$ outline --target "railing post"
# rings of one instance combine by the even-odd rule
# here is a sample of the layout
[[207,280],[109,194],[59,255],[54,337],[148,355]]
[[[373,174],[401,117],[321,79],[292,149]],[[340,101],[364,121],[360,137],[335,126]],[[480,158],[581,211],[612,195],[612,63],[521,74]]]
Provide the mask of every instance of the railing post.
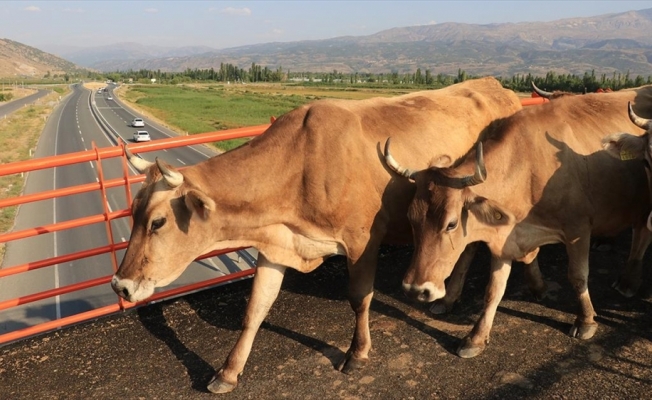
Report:
[[[122,161],[123,173],[125,189],[127,209],[131,211],[132,201],[132,195],[129,180],[129,172],[128,161],[126,155],[126,146],[124,143],[120,145],[122,150],[122,154],[121,161]],[[133,215],[131,215],[130,219],[133,227]]]
[[[117,258],[111,223],[109,216],[110,211],[109,209],[108,196],[107,196],[100,154],[99,149],[94,141],[92,143],[92,148],[96,154],[97,170],[104,213],[105,225],[106,226],[109,244],[111,248],[111,259],[114,274],[118,269]],[[125,310],[123,299],[118,296],[118,303],[121,310]]]

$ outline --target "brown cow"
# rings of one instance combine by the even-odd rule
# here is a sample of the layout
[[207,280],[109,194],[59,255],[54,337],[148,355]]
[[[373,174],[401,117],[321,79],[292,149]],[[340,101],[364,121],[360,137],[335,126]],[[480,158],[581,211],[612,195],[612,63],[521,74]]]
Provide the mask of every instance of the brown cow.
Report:
[[636,292],[640,283],[641,261],[652,235],[646,228],[646,217],[650,210],[645,171],[640,161],[619,162],[602,150],[601,139],[605,134],[635,128],[623,111],[630,100],[636,109],[652,111],[652,85],[635,90],[579,96],[565,96],[540,106],[527,108],[491,126],[484,141],[452,167],[434,165],[427,169],[412,173],[394,162],[386,146],[386,161],[395,171],[416,181],[417,191],[408,213],[415,237],[415,253],[402,283],[407,294],[422,301],[432,301],[445,295],[444,282],[467,244],[478,241],[486,242],[492,254],[490,283],[487,288],[484,312],[470,333],[462,342],[458,352],[461,357],[474,357],[485,348],[499,301],[502,297],[513,260],[528,261],[542,245],[560,242],[565,244],[569,259],[568,275],[582,307],[570,332],[571,336],[586,339],[592,337],[597,328],[587,286],[590,235],[614,235],[629,227],[633,227],[633,243],[625,270],[615,285],[618,290],[629,297]]
[[[640,117],[635,113],[630,103],[628,104],[628,114],[632,122],[637,126],[645,131],[645,134],[639,136],[628,133],[622,132],[611,134],[607,136],[603,139],[603,147],[613,156],[622,160],[629,160],[636,159],[645,160],[647,169],[650,190],[652,191],[652,173],[649,172],[652,165],[652,143],[649,136],[652,135],[652,119],[648,119]],[[652,213],[650,213],[647,220],[647,228],[652,232]]]
[[[465,153],[492,121],[512,114],[521,108],[520,101],[512,91],[504,90],[493,77],[463,82],[440,90],[419,92],[396,97],[361,100],[324,100],[300,107],[278,118],[265,133],[239,148],[190,167],[180,172],[158,160],[156,166],[140,165],[139,169],[149,168],[147,179],[135,198],[132,210],[134,222],[130,243],[120,267],[112,281],[112,287],[119,295],[132,302],[147,299],[157,287],[169,284],[198,256],[212,250],[239,247],[255,247],[259,252],[257,268],[241,334],[222,367],[207,387],[214,392],[227,392],[234,389],[246,363],[256,333],[278,294],[287,267],[307,273],[319,266],[325,257],[339,254],[347,256],[350,279],[348,297],[356,316],[354,335],[349,349],[338,368],[346,372],[367,362],[371,343],[368,321],[378,250],[381,243],[411,243],[411,230],[405,214],[415,190],[409,182],[394,179],[382,162],[382,151],[375,146],[384,138],[399,131],[397,153],[424,169],[434,155],[440,163],[448,164]],[[433,154],[432,148],[446,149],[446,154]]]

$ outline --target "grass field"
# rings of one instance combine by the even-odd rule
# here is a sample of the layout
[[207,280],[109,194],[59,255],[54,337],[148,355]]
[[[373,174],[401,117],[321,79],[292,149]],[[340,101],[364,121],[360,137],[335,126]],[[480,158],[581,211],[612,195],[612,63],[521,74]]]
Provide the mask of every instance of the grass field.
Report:
[[[194,84],[174,86],[150,85],[129,85],[119,92],[122,99],[180,133],[193,134],[269,123],[271,116],[279,116],[301,105],[318,99],[329,98],[361,99],[379,96],[393,96],[410,92],[409,90],[350,89],[312,88],[279,84],[219,85],[204,85]],[[238,139],[219,143],[215,145],[222,150],[228,150],[241,144],[248,139]]]

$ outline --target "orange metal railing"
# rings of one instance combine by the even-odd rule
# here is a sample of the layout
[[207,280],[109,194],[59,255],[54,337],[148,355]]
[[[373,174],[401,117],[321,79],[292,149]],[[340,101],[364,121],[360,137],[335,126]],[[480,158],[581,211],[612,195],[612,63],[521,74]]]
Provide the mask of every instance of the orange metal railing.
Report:
[[[94,144],[91,150],[0,165],[0,176],[8,175],[87,162],[94,162],[98,170],[98,182],[51,190],[4,199],[0,199],[0,208],[19,205],[77,194],[100,191],[103,201],[103,213],[72,220],[0,234],[0,244],[16,240],[103,222],[106,226],[109,243],[104,246],[0,269],[0,280],[5,277],[99,255],[110,253],[114,273],[118,267],[117,252],[127,248],[128,242],[114,243],[110,221],[131,216],[130,208],[132,199],[130,185],[145,180],[143,175],[129,176],[124,145],[98,149]],[[143,304],[183,294],[252,275],[255,270],[249,269],[208,280],[160,292],[140,303],[129,303],[116,295],[116,303],[66,317],[46,322],[0,335],[0,344],[17,340],[40,333],[103,316]],[[263,133],[270,125],[259,125],[250,127],[158,140],[152,142],[129,145],[129,150],[134,154],[253,136]],[[105,276],[0,302],[0,311],[56,296],[110,283],[112,275]],[[122,186],[125,188],[125,194],[128,205],[126,209],[110,212],[105,190]],[[105,180],[101,165],[101,160],[120,157],[122,161],[123,174],[120,178]],[[538,98],[526,98],[521,100],[524,106],[545,103],[548,99]],[[238,250],[237,248],[213,252],[202,256],[197,260]]]
[[[107,228],[108,245],[73,253],[4,268],[0,270],[0,279],[10,276],[102,254],[110,254],[114,273],[118,268],[117,252],[126,249],[128,242],[114,243],[113,238],[111,221],[130,216],[131,196],[130,184],[144,181],[144,175],[129,176],[124,145],[106,148],[99,148],[94,145],[91,150],[0,165],[0,176],[8,175],[87,162],[94,162],[98,173],[98,182],[3,199],[0,199],[0,208],[7,207],[83,193],[99,191],[102,197],[104,210],[101,214],[0,234],[0,244],[12,241],[103,222]],[[130,303],[117,296],[114,304],[17,330],[0,335],[0,344],[9,342],[61,327],[92,319],[132,307],[242,278],[252,274],[254,270],[250,269],[157,293],[142,303]],[[265,131],[269,124],[250,127],[160,140],[142,144],[129,145],[129,150],[134,154],[258,135]],[[0,302],[0,311],[41,300],[93,287],[110,283],[112,275],[105,276]],[[106,195],[106,189],[124,186],[128,207],[122,210],[110,212]],[[122,157],[123,176],[115,179],[105,180],[101,161],[106,159]],[[202,255],[201,259],[231,252],[238,249],[229,249]]]

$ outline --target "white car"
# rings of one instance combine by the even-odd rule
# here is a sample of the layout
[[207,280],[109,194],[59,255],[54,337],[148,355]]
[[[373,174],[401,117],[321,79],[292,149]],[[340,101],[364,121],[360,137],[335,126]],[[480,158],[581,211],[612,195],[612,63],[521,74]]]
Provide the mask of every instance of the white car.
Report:
[[108,100],[113,100],[112,96],[108,96],[107,99]]
[[144,120],[141,118],[134,118],[131,124],[132,127],[144,127],[145,125]]
[[146,131],[140,130],[136,132],[135,132],[133,136],[133,141],[135,142],[150,141],[151,139],[149,133]]

